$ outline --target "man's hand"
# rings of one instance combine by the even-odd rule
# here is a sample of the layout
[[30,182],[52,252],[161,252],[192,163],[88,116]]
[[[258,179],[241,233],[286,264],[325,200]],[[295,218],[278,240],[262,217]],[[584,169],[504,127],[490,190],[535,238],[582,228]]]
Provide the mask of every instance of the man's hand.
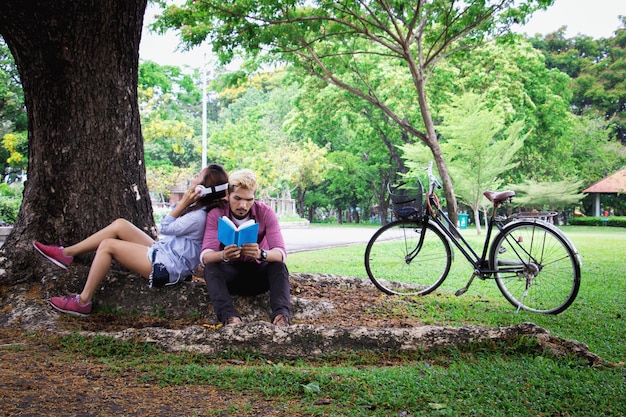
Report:
[[224,247],[223,252],[223,258],[222,260],[226,262],[237,259],[241,257],[243,252],[242,248],[241,248],[234,244]]
[[247,256],[255,259],[259,259],[260,257],[260,250],[257,243],[247,243],[249,244],[245,244],[240,248],[241,250],[241,255],[243,256]]

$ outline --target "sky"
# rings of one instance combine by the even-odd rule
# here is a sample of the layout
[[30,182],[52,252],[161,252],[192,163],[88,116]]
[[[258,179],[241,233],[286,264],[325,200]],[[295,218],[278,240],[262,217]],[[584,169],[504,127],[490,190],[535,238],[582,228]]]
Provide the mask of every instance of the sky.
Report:
[[[619,15],[626,16],[626,0],[556,0],[553,5],[546,11],[536,12],[526,26],[513,28],[515,32],[522,33],[529,35],[552,33],[563,26],[567,26],[566,37],[570,38],[581,34],[590,36],[596,39],[611,37],[620,24]],[[205,59],[210,61],[210,47],[206,45],[196,47],[189,51],[182,51],[178,46],[178,34],[170,30],[166,35],[151,34],[146,25],[152,22],[159,9],[153,5],[149,4],[144,19],[144,26],[140,48],[140,58],[144,60],[150,60],[162,65],[189,66],[197,69],[204,65]]]

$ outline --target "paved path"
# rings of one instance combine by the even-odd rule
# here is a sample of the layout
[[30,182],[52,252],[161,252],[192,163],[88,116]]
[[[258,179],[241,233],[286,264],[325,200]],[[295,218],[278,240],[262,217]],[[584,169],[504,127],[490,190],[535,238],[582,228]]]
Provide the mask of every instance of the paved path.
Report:
[[376,228],[340,227],[319,226],[311,225],[313,226],[294,228],[282,228],[282,231],[288,253],[300,252],[302,251],[340,246],[345,246],[353,244],[366,244],[377,229]]

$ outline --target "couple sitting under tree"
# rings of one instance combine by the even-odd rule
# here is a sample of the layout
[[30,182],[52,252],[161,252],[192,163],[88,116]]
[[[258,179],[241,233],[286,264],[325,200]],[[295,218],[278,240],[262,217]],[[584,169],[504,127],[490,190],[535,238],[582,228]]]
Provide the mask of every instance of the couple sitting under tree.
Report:
[[[269,206],[254,200],[258,185],[255,174],[249,170],[237,171],[228,176],[221,165],[210,165],[195,176],[181,200],[163,220],[160,229],[163,239],[156,241],[127,220],[119,219],[78,243],[67,247],[45,245],[39,242],[32,243],[36,250],[53,263],[63,268],[70,265],[76,255],[96,251],[85,285],[81,293],[62,297],[53,297],[48,301],[55,310],[84,317],[91,313],[93,295],[109,271],[113,260],[148,279],[150,287],[160,287],[174,284],[189,277],[199,262],[204,266],[204,277],[217,319],[225,325],[235,325],[243,323],[239,314],[234,308],[230,294],[253,295],[270,291],[271,323],[283,327],[290,325],[290,289],[284,241],[276,214]],[[239,246],[235,244],[224,246],[218,239],[218,218],[225,216],[238,225],[250,219],[259,224],[257,241]]]

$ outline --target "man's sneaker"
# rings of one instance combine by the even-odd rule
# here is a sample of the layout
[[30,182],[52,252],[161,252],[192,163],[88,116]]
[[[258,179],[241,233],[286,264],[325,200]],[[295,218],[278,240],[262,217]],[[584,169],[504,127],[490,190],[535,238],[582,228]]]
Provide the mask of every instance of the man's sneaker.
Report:
[[49,301],[50,305],[57,310],[64,313],[80,316],[86,317],[91,313],[92,307],[92,303],[90,300],[86,305],[82,305],[79,300],[79,295],[70,295],[63,297],[52,297]]
[[35,241],[33,244],[34,248],[41,254],[53,263],[61,268],[65,269],[73,262],[73,257],[64,255],[62,251],[63,247],[59,246],[55,246],[45,245],[39,242]]
[[290,324],[289,319],[286,315],[282,314],[277,314],[272,321],[272,324],[277,326],[280,327],[288,327]]

